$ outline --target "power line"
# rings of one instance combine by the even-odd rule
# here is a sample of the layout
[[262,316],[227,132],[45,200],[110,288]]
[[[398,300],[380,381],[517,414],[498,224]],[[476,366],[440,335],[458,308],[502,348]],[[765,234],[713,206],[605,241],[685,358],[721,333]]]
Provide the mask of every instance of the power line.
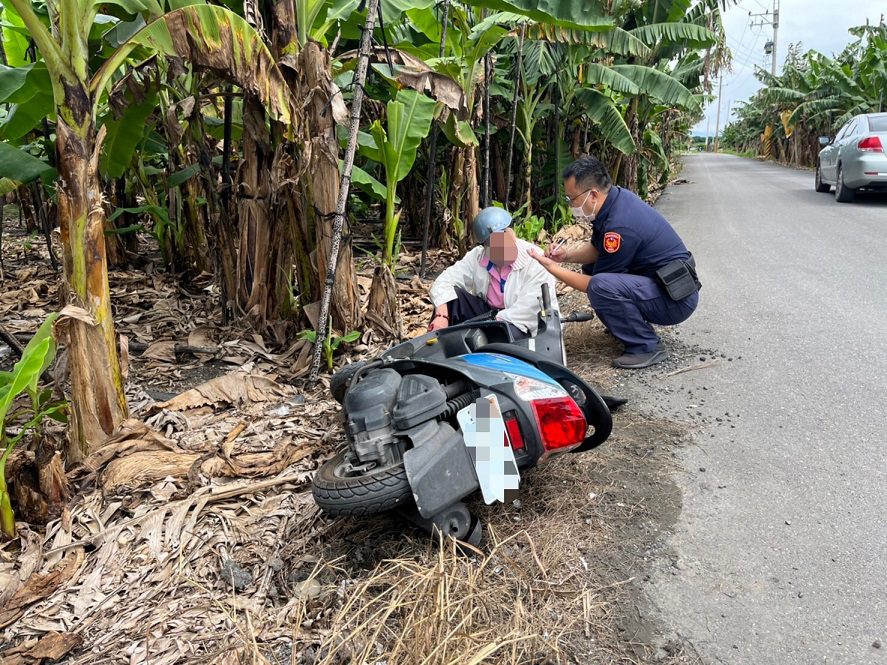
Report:
[[755,14],[749,13],[750,18],[755,17],[762,19],[760,23],[754,23],[753,25],[762,27],[766,25],[771,25],[773,29],[773,37],[771,42],[765,44],[765,53],[768,46],[772,57],[771,70],[771,74],[775,76],[776,72],[778,41],[779,13],[779,0],[773,0],[773,11],[767,10],[763,13]]
[[761,53],[756,53],[754,50],[760,38],[760,33],[752,47],[744,47],[740,45],[735,45],[730,43],[730,39],[728,37],[728,46],[732,51],[736,51],[741,56],[748,59],[755,59],[760,57]]

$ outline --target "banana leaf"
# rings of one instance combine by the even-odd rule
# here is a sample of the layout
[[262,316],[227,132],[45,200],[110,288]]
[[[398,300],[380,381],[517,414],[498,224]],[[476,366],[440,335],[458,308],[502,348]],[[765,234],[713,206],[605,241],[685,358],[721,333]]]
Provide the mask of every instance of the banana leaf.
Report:
[[114,178],[120,178],[130,165],[137,146],[142,143],[147,134],[152,128],[146,125],[146,121],[154,111],[157,105],[157,93],[147,95],[141,103],[132,103],[127,106],[119,119],[111,118],[106,121],[107,133],[103,148],[103,157],[102,164],[104,173]]
[[636,147],[622,115],[612,99],[597,90],[590,88],[584,88],[577,91],[576,100],[583,108],[590,119],[597,124],[598,131],[604,139],[626,155],[635,152]]
[[[99,94],[106,89],[114,74],[127,60],[136,48],[142,46],[162,55],[183,58],[199,69],[205,69],[223,74],[249,93],[259,98],[271,116],[290,128],[297,124],[300,115],[289,87],[261,35],[241,17],[227,9],[212,5],[191,5],[168,13],[150,23],[134,35],[109,58],[96,73],[90,85],[92,91]],[[128,3],[136,0],[117,0]]]
[[394,100],[387,103],[387,129],[380,132],[381,126],[378,122],[374,123],[375,129],[371,128],[371,132],[381,150],[381,157],[389,183],[396,183],[404,179],[409,173],[415,160],[418,148],[421,142],[429,133],[436,103],[424,95],[410,89],[399,90]]
[[505,12],[512,12],[521,14],[541,23],[555,24],[561,27],[566,27],[582,29],[596,29],[605,30],[614,26],[614,17],[607,15],[607,9],[599,2],[590,2],[586,0],[469,0],[469,5]]
[[23,184],[27,184],[41,177],[47,180],[55,180],[55,169],[47,163],[14,146],[4,142],[0,142],[0,197],[16,189]]
[[681,106],[686,109],[695,111],[699,109],[699,103],[695,95],[678,81],[667,73],[658,70],[653,68],[640,65],[613,65],[611,70],[631,80],[638,87],[639,92],[660,101]]
[[29,46],[29,41],[27,37],[27,30],[22,19],[14,8],[4,3],[0,12],[0,19],[2,23],[0,27],[0,36],[6,56],[6,62],[8,66],[15,67],[26,65],[29,61],[26,55],[26,51]]
[[702,49],[715,45],[717,41],[716,34],[701,26],[682,22],[666,22],[646,25],[631,30],[630,34],[650,46],[666,43],[679,44],[689,48]]

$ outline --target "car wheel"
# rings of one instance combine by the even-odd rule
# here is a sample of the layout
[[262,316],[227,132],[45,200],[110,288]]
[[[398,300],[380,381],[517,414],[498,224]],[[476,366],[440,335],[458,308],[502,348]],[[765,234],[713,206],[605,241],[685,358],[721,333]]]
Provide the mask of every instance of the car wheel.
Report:
[[855,194],[855,190],[846,186],[844,182],[842,167],[839,165],[837,170],[835,192],[835,199],[839,202],[852,202]]
[[822,193],[826,193],[830,191],[831,187],[828,183],[823,183],[821,176],[821,168],[819,163],[817,163],[815,174],[815,188],[816,192]]

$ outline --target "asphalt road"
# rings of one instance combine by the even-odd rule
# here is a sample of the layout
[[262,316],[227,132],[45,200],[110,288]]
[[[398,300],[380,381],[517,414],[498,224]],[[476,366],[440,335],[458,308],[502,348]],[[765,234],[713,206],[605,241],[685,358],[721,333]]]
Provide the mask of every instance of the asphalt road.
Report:
[[[690,182],[670,187],[657,204],[697,256],[703,288],[700,310],[680,327],[681,335],[735,359],[663,379],[675,390],[655,396],[676,416],[697,410],[710,418],[679,456],[685,471],[676,479],[683,492],[683,508],[674,533],[646,588],[663,625],[690,641],[706,663],[799,664],[887,664],[887,196],[875,195],[853,204],[836,204],[832,195],[814,193],[812,173],[729,156],[700,154],[686,158],[683,175]],[[688,391],[706,396],[704,405],[691,405]]]

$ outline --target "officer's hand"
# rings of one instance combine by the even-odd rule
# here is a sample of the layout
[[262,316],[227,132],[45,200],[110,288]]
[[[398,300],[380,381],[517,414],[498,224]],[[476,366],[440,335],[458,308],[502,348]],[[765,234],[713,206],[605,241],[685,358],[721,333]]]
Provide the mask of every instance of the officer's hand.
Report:
[[568,252],[563,241],[559,241],[548,247],[545,252],[545,257],[549,258],[555,262],[560,263],[566,261]]
[[552,257],[549,257],[547,251],[544,255],[540,253],[535,249],[531,249],[529,253],[532,258],[534,259],[547,270],[552,267],[556,265],[557,260]]
[[429,332],[445,328],[449,326],[449,321],[447,316],[442,314],[436,314],[434,318],[431,322],[428,327]]

